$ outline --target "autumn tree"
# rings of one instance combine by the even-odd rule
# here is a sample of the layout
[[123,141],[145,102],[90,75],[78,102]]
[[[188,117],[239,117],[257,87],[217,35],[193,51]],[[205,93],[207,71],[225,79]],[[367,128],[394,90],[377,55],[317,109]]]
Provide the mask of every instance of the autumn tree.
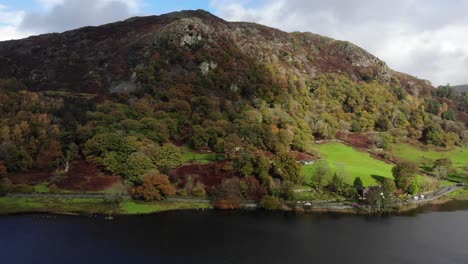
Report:
[[287,152],[281,152],[277,154],[274,164],[274,169],[277,175],[282,179],[286,181],[289,181],[295,184],[300,184],[303,179],[300,173],[300,165],[296,161],[292,154]]
[[392,174],[393,174],[396,187],[409,192],[409,188],[412,183],[416,180],[416,176],[419,169],[416,163],[407,161],[404,161],[399,163],[394,167],[392,169]]
[[150,157],[147,156],[143,153],[139,152],[135,152],[129,156],[127,161],[126,164],[125,172],[125,176],[134,181],[140,181],[141,177],[151,170],[155,170],[157,168],[156,167]]
[[166,198],[171,195],[175,195],[175,188],[170,182],[168,176],[167,176],[156,171],[148,171],[142,178],[142,183],[131,190],[132,196],[138,199],[143,199],[147,201],[162,200]]
[[171,169],[178,167],[182,164],[182,154],[180,148],[172,144],[168,143],[161,146],[157,146],[153,148],[148,150],[149,151],[149,155],[158,169],[162,172],[167,173]]
[[7,177],[8,173],[7,169],[4,164],[3,161],[0,160],[0,179],[3,178]]
[[448,176],[449,172],[452,168],[452,162],[450,159],[446,158],[444,158],[436,160],[432,169],[434,174],[438,180],[445,180]]

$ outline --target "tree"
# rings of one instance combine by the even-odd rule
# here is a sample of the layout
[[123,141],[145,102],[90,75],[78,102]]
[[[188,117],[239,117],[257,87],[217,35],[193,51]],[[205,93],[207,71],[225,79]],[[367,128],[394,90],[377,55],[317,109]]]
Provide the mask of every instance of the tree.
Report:
[[356,177],[354,180],[353,185],[356,187],[363,187],[363,183],[361,178],[360,177]]
[[396,187],[409,192],[409,188],[412,183],[416,178],[416,173],[417,173],[419,169],[417,165],[415,163],[407,161],[404,161],[399,163],[392,169],[392,173],[394,177]]
[[240,203],[243,198],[241,187],[241,183],[239,178],[230,178],[223,181],[220,186],[216,191],[213,196],[213,202],[215,207],[221,209],[234,209],[240,207]]
[[8,176],[8,173],[7,169],[4,164],[3,161],[0,160],[0,179],[5,178]]
[[167,196],[175,194],[175,188],[170,182],[168,176],[167,176],[156,171],[148,171],[142,178],[142,184],[133,188],[131,191],[133,197],[140,199],[143,199],[147,201],[160,200],[167,198]]
[[315,183],[316,187],[320,189],[325,183],[325,182],[330,175],[331,174],[331,170],[327,162],[325,161],[317,161],[316,164],[316,168],[314,176]]
[[335,192],[340,193],[343,186],[344,185],[343,178],[340,174],[335,172],[330,182],[329,186],[328,186],[331,191]]
[[435,165],[433,168],[433,172],[437,179],[440,180],[444,180],[446,179],[448,175],[448,171],[447,167],[446,167],[442,165]]
[[151,151],[150,156],[158,169],[162,172],[165,173],[174,168],[179,167],[182,163],[182,154],[180,148],[172,144],[168,143],[161,146],[157,146]]
[[423,130],[423,138],[426,143],[441,146],[443,146],[445,141],[445,133],[439,124],[431,124],[430,126]]
[[433,171],[438,180],[446,180],[449,174],[452,169],[452,162],[450,159],[446,158],[441,158],[443,159],[439,159],[434,162],[434,166],[432,167],[432,171]]
[[396,188],[395,181],[389,178],[384,178],[381,183],[381,187],[382,191],[387,199],[391,199],[395,193],[396,192]]
[[429,99],[426,101],[427,105],[427,112],[431,113],[435,115],[438,115],[440,110],[441,106],[439,102],[433,99]]
[[413,180],[410,185],[408,189],[408,192],[413,195],[414,195],[419,193],[419,187],[416,180]]
[[132,154],[131,154],[128,159],[126,165],[125,175],[130,179],[134,181],[139,181],[143,175],[144,175],[148,172],[156,169],[156,167],[151,159],[151,158],[140,152],[136,152]]
[[301,183],[303,179],[300,173],[300,168],[292,154],[285,151],[282,151],[277,154],[274,165],[275,170],[276,174],[280,176],[281,179],[285,181],[289,181],[295,184]]
[[283,203],[281,199],[277,197],[273,196],[265,195],[261,200],[259,206],[264,209],[269,210],[281,210],[283,207]]

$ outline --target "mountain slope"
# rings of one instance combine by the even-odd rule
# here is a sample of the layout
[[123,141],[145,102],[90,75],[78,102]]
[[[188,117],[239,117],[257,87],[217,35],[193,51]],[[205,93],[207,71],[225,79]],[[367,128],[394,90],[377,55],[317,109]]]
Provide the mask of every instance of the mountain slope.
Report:
[[[225,49],[233,49],[257,63],[265,65],[275,64],[279,71],[293,75],[298,78],[313,77],[321,73],[333,72],[348,75],[354,80],[376,80],[386,84],[402,82],[407,89],[427,94],[431,86],[412,77],[391,71],[384,62],[349,42],[339,41],[309,33],[288,33],[252,23],[229,23],[202,10],[178,12],[160,16],[138,17],[121,22],[95,27],[87,27],[59,34],[48,34],[15,41],[0,42],[0,78],[15,77],[34,90],[52,89],[101,93],[112,91],[133,90],[141,85],[137,72],[148,65],[148,57],[154,53],[155,47],[164,49],[168,47],[177,48],[181,52],[199,49],[206,53],[221,52]],[[189,61],[190,70],[206,61],[201,58]],[[180,73],[180,64],[169,60],[168,64],[175,64],[173,71]]]
[[[381,60],[354,44],[309,33],[289,33],[257,24],[225,21],[204,11],[177,12],[160,16],[140,17],[98,27],[88,27],[59,34],[48,34],[15,41],[0,42],[0,172],[12,176],[25,171],[54,172],[54,177],[44,172],[40,176],[59,187],[66,181],[70,164],[88,165],[84,160],[107,174],[122,176],[139,198],[151,196],[160,199],[162,194],[152,189],[146,190],[145,185],[160,181],[169,195],[176,189],[186,195],[211,195],[224,202],[235,196],[254,200],[268,193],[290,200],[292,186],[304,183],[298,156],[313,160],[321,156],[314,148],[315,141],[339,137],[362,145],[366,148],[387,148],[391,143],[411,139],[442,147],[468,144],[468,97],[450,97],[442,90],[436,90],[426,81],[392,70]],[[330,189],[348,194],[351,187],[335,186]],[[196,157],[204,156],[202,152],[211,154],[202,166]],[[391,158],[391,152],[378,152],[382,159]]]
[[453,86],[454,89],[460,92],[468,92],[468,85],[456,85],[458,86]]

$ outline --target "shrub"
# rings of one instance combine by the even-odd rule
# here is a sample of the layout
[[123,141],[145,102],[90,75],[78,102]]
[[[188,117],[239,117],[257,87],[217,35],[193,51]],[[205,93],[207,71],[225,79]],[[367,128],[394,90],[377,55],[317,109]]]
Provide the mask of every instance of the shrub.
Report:
[[206,194],[205,187],[201,182],[197,182],[197,183],[193,188],[191,191],[191,194],[196,197],[202,198],[206,197]]
[[132,197],[139,199],[143,199],[147,201],[158,200],[164,200],[167,196],[172,195],[176,193],[175,188],[170,182],[168,176],[167,176],[156,171],[150,171],[142,177],[142,184],[131,189]]
[[58,186],[55,184],[51,184],[50,186],[49,184],[49,189],[50,193],[55,194],[55,193],[59,193],[59,191],[60,191]]
[[33,193],[34,191],[34,190],[33,186],[28,185],[24,184],[18,184],[20,185],[16,185],[12,186],[12,187],[10,191],[16,193]]
[[11,188],[12,184],[11,180],[10,180],[7,178],[4,178],[0,179],[0,196],[2,196],[9,192]]
[[228,199],[230,198],[226,199],[219,200],[214,203],[214,207],[215,209],[226,210],[232,210],[240,208],[240,202],[236,199]]
[[281,210],[283,207],[283,203],[281,199],[277,197],[267,195],[262,198],[259,205],[262,208],[268,210]]

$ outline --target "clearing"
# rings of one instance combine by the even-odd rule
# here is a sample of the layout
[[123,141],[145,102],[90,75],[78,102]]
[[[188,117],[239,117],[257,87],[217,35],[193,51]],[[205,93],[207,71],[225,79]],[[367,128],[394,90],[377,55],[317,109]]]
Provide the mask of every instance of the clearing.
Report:
[[[369,153],[360,151],[341,143],[325,143],[313,147],[322,154],[323,158],[329,165],[332,170],[332,173],[339,169],[343,169],[345,176],[344,181],[351,185],[356,177],[360,177],[362,180],[365,186],[373,185],[377,184],[376,178],[383,177],[392,178],[391,170],[394,165],[386,163],[383,161],[372,158]],[[313,174],[314,174],[316,168],[316,164],[306,165],[302,167],[302,172],[306,179],[306,183],[311,183]]]

